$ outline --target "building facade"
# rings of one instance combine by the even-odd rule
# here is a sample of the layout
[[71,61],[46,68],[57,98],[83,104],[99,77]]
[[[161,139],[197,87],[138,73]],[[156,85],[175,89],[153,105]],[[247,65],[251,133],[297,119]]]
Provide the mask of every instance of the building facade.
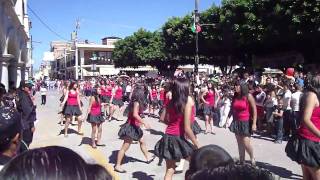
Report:
[[12,87],[18,87],[21,80],[28,79],[29,74],[31,65],[31,54],[30,37],[29,33],[30,23],[29,18],[27,12],[27,0],[0,0],[0,76],[1,82],[5,85],[7,89],[11,86]]
[[113,66],[112,54],[114,47],[115,49],[114,43],[121,38],[113,37],[107,37],[102,39],[102,44],[98,44],[85,42],[58,42],[56,41],[51,43],[51,50],[54,54],[54,60],[51,64],[51,72],[49,73],[51,78],[64,79],[85,79],[94,76],[109,75],[113,75],[117,74],[121,71]]

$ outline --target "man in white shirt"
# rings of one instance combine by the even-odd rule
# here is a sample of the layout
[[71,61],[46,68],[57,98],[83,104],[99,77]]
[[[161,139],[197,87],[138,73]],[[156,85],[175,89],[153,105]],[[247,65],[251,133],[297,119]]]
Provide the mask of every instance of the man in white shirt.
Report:
[[291,119],[292,114],[291,101],[292,93],[290,89],[289,90],[290,84],[290,82],[285,82],[283,86],[284,95],[283,97],[283,101],[284,113],[283,115],[284,123],[285,137],[289,137],[291,133]]
[[295,131],[299,128],[300,124],[300,101],[302,97],[303,93],[302,92],[302,86],[298,84],[295,84],[295,92],[292,94],[291,99],[292,117],[292,125],[293,131]]

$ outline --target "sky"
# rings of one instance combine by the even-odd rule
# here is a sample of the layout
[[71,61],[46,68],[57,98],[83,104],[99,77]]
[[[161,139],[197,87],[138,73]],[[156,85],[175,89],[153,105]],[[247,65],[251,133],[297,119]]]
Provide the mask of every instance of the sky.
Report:
[[[32,26],[31,32],[33,43],[33,50],[34,68],[38,69],[42,61],[43,53],[50,50],[50,42],[53,41],[66,39],[69,40],[71,36],[71,32],[75,29],[77,19],[80,19],[80,29],[78,32],[78,38],[82,40],[88,40],[100,44],[103,37],[112,36],[123,38],[132,34],[140,28],[143,28],[152,31],[160,29],[165,22],[170,18],[174,16],[181,17],[193,11],[195,4],[194,0],[108,0],[28,0],[28,5],[51,29],[62,37],[62,39],[48,30],[36,17],[29,9],[28,11]],[[222,0],[200,0],[199,7],[200,11],[206,10],[214,4],[219,5]]]

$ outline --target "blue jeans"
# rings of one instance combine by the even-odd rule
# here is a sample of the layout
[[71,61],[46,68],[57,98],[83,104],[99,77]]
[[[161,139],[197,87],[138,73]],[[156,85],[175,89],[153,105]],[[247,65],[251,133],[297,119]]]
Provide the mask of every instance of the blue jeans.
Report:
[[281,140],[282,142],[283,136],[283,118],[279,118],[281,119],[275,119],[276,131],[276,140]]

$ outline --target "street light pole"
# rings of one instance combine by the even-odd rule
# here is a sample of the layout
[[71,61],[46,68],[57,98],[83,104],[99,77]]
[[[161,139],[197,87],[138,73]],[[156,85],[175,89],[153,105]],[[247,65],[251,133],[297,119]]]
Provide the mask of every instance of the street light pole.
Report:
[[[198,74],[198,70],[199,58],[199,42],[198,44],[199,38],[199,33],[196,29],[195,33],[196,33],[195,41],[196,45],[195,57],[194,74],[195,82],[196,84],[196,78]],[[199,21],[199,14],[198,16],[199,10],[199,0],[195,0],[195,6],[194,15],[195,19],[194,19],[196,27],[198,25]]]

